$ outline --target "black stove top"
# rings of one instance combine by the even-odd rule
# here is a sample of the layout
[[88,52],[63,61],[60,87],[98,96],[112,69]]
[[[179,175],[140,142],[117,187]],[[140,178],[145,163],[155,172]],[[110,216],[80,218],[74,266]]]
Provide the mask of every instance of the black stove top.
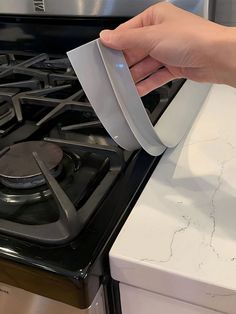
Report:
[[86,98],[67,59],[50,59],[47,54],[31,57],[10,54],[1,56],[0,77],[0,109],[1,114],[0,169],[0,232],[41,243],[59,244],[67,242],[78,235],[113,185],[125,162],[125,154],[113,142],[102,127]]
[[[66,56],[57,57],[45,54],[35,55],[0,52],[0,256],[78,280],[88,278],[88,273],[98,279],[105,264],[101,262],[111,245],[132,208],[146,182],[159,159],[148,155],[144,151],[128,152],[118,147],[102,126],[87,99]],[[166,85],[143,98],[143,102],[152,122],[156,122],[182,84],[182,81],[176,81]]]

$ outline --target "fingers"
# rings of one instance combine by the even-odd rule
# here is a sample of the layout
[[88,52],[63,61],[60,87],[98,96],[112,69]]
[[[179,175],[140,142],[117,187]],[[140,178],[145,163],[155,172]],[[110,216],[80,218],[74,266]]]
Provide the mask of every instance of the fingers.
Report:
[[170,11],[169,9],[170,3],[165,2],[161,2],[151,6],[136,16],[124,23],[123,23],[116,28],[118,30],[123,30],[135,28],[139,28],[156,24],[156,25],[162,22],[163,16],[166,12]]
[[153,7],[149,7],[141,13],[124,23],[120,24],[116,29],[117,30],[123,30],[135,28],[140,28],[145,26],[149,26],[153,24],[152,19],[153,16],[152,11]]
[[156,26],[147,26],[145,27],[132,29],[128,29],[124,31],[122,30],[112,30],[114,31],[105,30],[100,33],[100,37],[102,42],[107,46],[114,49],[121,50],[127,50],[136,48],[139,49],[144,49],[148,53],[154,46],[156,42],[156,37],[155,35],[158,31]]
[[153,90],[161,86],[174,79],[175,79],[174,75],[169,72],[167,68],[165,68],[158,70],[158,71],[150,76],[146,79],[136,84],[137,89],[141,97],[147,94]]
[[134,65],[130,70],[133,78],[136,83],[142,80],[153,73],[157,71],[162,65],[160,62],[150,57],[146,57],[146,58],[142,60],[142,61]]
[[116,29],[117,30],[122,30],[135,28],[139,28],[144,26],[143,23],[143,16],[144,12],[134,17],[126,22],[119,25]]
[[123,51],[125,56],[126,61],[129,66],[130,67],[131,67],[139,62],[144,59],[148,55],[146,51],[143,49],[131,49],[129,50],[125,50]]

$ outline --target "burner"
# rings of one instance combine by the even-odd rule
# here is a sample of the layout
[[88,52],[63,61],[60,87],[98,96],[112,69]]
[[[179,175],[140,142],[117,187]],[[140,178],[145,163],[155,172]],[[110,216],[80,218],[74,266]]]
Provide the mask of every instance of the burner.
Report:
[[18,189],[27,189],[37,187],[45,184],[45,180],[35,161],[32,153],[37,152],[40,157],[44,162],[51,173],[55,177],[60,174],[61,169],[60,165],[63,158],[63,152],[61,148],[57,145],[52,143],[48,143],[43,141],[31,141],[29,142],[24,142],[20,143],[10,146],[8,151],[0,158],[0,182],[7,187]]

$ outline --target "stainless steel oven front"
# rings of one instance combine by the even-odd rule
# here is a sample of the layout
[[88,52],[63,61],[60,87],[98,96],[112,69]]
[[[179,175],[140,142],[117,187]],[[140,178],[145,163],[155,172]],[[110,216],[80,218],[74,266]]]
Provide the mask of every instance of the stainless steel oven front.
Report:
[[[127,0],[56,0],[23,0],[19,1],[13,0],[9,0],[1,2],[0,7],[1,13],[8,14],[26,14],[30,15],[34,14],[43,15],[47,14],[50,15],[76,16],[111,17],[123,16],[128,17],[133,16],[139,13],[149,6],[162,1],[160,0],[132,0],[132,5],[129,5]],[[182,8],[203,16],[207,17],[214,1],[204,0],[166,0]]]
[[22,289],[18,288],[2,283],[0,283],[0,313],[5,314],[50,314],[54,313],[59,314],[106,314],[104,298],[103,287],[101,286],[96,295],[92,303],[88,308],[84,309],[80,309],[76,307],[36,294],[30,292]]

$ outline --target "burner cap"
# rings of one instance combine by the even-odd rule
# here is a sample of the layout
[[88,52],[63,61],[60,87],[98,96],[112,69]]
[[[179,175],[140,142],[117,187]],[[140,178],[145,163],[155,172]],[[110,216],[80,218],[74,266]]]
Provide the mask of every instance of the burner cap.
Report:
[[28,142],[24,142],[20,143],[10,146],[10,149],[0,159],[0,181],[6,186],[12,188],[26,189],[31,188],[45,184],[45,180],[37,164],[36,163],[32,154],[33,152],[37,152],[39,156],[44,162],[52,174],[55,176],[59,175],[61,169],[60,164],[63,158],[63,152],[61,148],[57,145],[52,143],[48,143],[43,141],[32,141]]

